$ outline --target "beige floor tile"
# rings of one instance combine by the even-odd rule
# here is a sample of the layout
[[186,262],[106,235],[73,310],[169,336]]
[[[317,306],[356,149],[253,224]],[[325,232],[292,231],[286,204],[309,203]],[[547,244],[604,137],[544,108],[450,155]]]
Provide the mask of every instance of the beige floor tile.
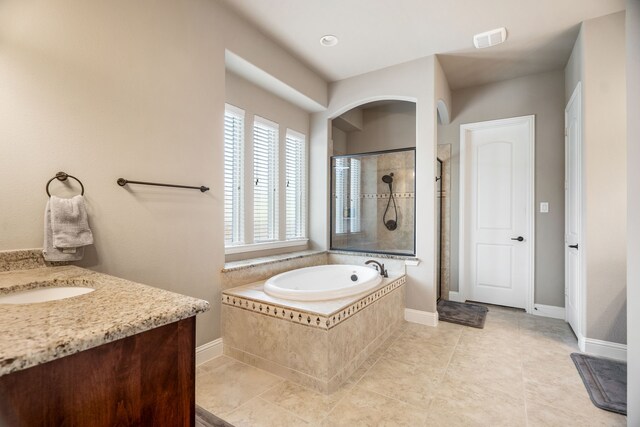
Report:
[[431,403],[427,425],[460,426],[526,426],[526,416],[524,400],[522,394],[516,394],[488,389],[484,384],[455,379],[448,377],[440,385],[436,394]]
[[220,367],[236,361],[234,359],[226,356],[219,356],[204,363],[198,366],[198,370],[199,369],[205,372],[210,372]]
[[525,400],[528,404],[542,404],[559,409],[568,411],[585,416],[598,418],[602,417],[604,411],[593,404],[584,385],[580,384],[576,385],[557,384],[552,386],[531,381],[525,381]]
[[458,342],[460,335],[465,327],[459,325],[443,322],[439,322],[437,327],[433,327],[416,324],[409,324],[405,326],[402,336],[414,339],[418,341],[428,343],[433,345],[448,346],[455,346]]
[[473,361],[468,364],[451,363],[444,378],[448,381],[453,381],[459,383],[466,383],[473,385],[481,386],[485,389],[497,392],[503,392],[513,396],[522,397],[524,392],[524,385],[521,368],[517,365],[491,362],[486,364],[478,364],[474,365]]
[[576,368],[572,360],[568,356],[565,358],[557,358],[544,360],[542,361],[538,360],[534,361],[528,360],[523,363],[523,377],[525,381],[533,381],[550,386],[574,386],[578,387],[582,385],[582,381]]
[[484,330],[443,322],[436,327],[406,323],[363,363],[347,382],[347,386],[333,394],[327,395],[308,389],[227,357],[218,358],[199,366],[197,372],[196,398],[199,405],[237,426],[323,425],[328,426],[451,426],[518,426],[527,424],[531,426],[611,426],[626,425],[625,417],[598,409],[591,402],[569,354],[577,350],[577,340],[566,323],[560,320],[528,315],[513,309],[490,306]]
[[426,410],[421,410],[399,401],[370,391],[355,387],[331,412],[323,421],[321,425],[328,427],[400,427],[404,426],[412,427],[425,425],[427,414]]
[[527,414],[528,426],[533,427],[579,427],[618,426],[622,427],[627,425],[626,420],[624,416],[604,411],[596,416],[571,412],[565,409],[561,409],[535,403],[527,403]]
[[414,365],[383,357],[371,368],[357,384],[357,386],[422,408],[426,408],[445,372],[445,368],[425,365]]
[[451,346],[442,346],[430,344],[429,341],[418,340],[411,336],[406,335],[397,339],[387,350],[384,354],[384,357],[408,363],[441,367],[445,368],[448,364],[455,348]]
[[239,362],[233,361],[196,377],[196,402],[210,412],[216,415],[227,413],[273,386],[282,381],[282,379],[266,372]]
[[325,394],[311,390],[293,383],[289,381],[285,381],[266,391],[260,397],[290,412],[294,413],[299,417],[314,424],[318,423],[327,416],[340,400],[348,394],[352,387],[348,385],[331,394]]
[[304,426],[309,425],[307,422],[300,418],[276,405],[258,397],[251,400],[230,413],[223,416],[222,418],[236,427],[281,427]]

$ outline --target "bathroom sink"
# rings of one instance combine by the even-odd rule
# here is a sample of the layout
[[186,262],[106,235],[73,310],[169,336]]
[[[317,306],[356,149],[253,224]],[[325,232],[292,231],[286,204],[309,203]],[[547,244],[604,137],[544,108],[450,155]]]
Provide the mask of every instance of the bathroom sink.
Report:
[[39,303],[69,298],[89,293],[95,290],[95,289],[87,287],[77,287],[47,287],[26,291],[11,293],[6,295],[0,296],[0,304],[24,304]]

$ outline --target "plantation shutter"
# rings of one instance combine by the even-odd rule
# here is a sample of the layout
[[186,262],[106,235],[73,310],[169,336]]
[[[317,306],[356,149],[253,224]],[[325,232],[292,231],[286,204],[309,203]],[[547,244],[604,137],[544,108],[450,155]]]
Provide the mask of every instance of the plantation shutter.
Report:
[[286,239],[306,238],[306,153],[305,136],[289,129],[286,134],[285,149],[285,207]]
[[226,105],[224,119],[224,237],[226,246],[239,244],[243,243],[243,175],[244,116],[244,111],[230,105]]
[[278,125],[256,115],[254,125],[253,135],[254,161],[254,242],[260,242],[278,240],[278,188],[277,184],[278,172]]
[[347,193],[347,178],[349,169],[348,164],[348,159],[344,158],[335,158],[335,230],[337,234],[347,233],[346,211]]
[[350,170],[350,232],[361,232],[361,159],[351,159]]

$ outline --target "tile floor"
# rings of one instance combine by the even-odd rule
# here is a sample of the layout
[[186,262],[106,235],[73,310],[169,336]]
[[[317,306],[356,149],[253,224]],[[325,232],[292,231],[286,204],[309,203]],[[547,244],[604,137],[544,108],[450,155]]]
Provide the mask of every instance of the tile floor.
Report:
[[490,306],[485,328],[477,329],[441,322],[436,328],[406,323],[365,363],[341,389],[330,395],[325,395],[292,383],[272,374],[223,356],[199,366],[197,370],[196,400],[199,405],[235,426],[557,426],[626,426],[626,417],[601,410],[593,406],[569,355],[578,349],[576,339],[564,321],[528,315],[518,310]]

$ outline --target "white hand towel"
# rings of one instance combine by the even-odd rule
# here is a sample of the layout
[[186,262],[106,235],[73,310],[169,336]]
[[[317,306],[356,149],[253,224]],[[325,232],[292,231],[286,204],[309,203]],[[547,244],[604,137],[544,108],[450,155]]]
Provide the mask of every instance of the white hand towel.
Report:
[[73,248],[69,249],[59,249],[54,247],[53,242],[53,233],[51,225],[51,214],[50,199],[46,205],[45,211],[44,230],[44,244],[43,255],[45,260],[50,261],[77,261],[82,259],[84,254],[84,247]]
[[76,248],[89,245],[93,243],[93,236],[88,224],[88,219],[83,196],[79,195],[69,199],[51,196],[50,200],[51,220],[51,224],[53,236],[53,246],[56,248]]

